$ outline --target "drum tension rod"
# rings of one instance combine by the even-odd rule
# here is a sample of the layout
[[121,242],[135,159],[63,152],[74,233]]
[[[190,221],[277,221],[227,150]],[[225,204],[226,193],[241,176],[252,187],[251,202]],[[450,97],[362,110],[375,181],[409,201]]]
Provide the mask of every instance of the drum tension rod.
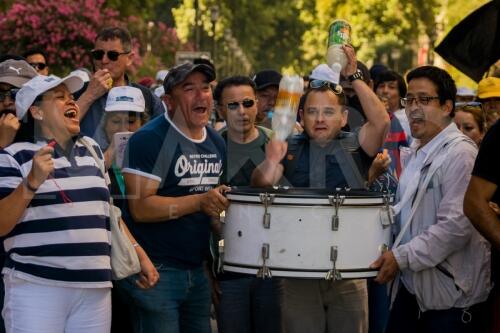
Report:
[[223,264],[224,260],[224,240],[220,240],[218,243],[218,249],[219,253],[218,262],[218,268],[217,266],[218,273],[224,273],[224,268]]
[[272,274],[270,269],[266,266],[266,261],[269,257],[269,252],[270,248],[268,243],[264,243],[262,246],[261,250],[261,254],[263,262],[262,267],[258,270],[257,275],[258,278],[266,279],[267,278],[272,278]]
[[383,197],[384,206],[382,209],[382,214],[387,214],[387,220],[384,218],[382,218],[382,226],[385,228],[395,223],[394,222],[393,210],[390,204],[392,201],[392,195],[388,193],[389,194],[384,194]]
[[343,203],[345,199],[345,196],[341,196],[338,192],[335,196],[331,195],[328,196],[330,204],[333,206],[335,211],[333,216],[332,217],[332,231],[338,231],[339,227],[339,219],[338,212],[340,207]]
[[332,280],[337,281],[342,280],[342,277],[340,273],[336,268],[336,263],[338,255],[338,251],[337,246],[331,246],[330,256],[332,263],[333,261],[333,266],[331,270],[328,271],[325,277],[325,280]]
[[264,208],[263,225],[265,229],[269,229],[270,227],[271,220],[271,216],[269,212],[268,211],[268,206],[269,206],[273,203],[275,195],[273,194],[264,193],[260,193],[259,197],[262,203],[264,204]]

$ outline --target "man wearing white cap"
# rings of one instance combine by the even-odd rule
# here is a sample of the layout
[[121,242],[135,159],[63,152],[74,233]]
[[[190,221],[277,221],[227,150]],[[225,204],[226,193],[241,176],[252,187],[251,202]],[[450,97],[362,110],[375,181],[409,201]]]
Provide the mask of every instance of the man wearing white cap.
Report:
[[26,61],[10,59],[0,63],[0,148],[5,147],[12,143],[19,128],[20,124],[16,116],[15,105],[15,94],[21,86],[32,78],[37,75],[35,69],[29,65]]
[[[16,95],[16,116],[23,121],[21,128],[31,129],[31,133],[25,132],[25,141],[12,144],[0,154],[0,209],[2,216],[0,223],[0,235],[4,237],[4,247],[8,254],[3,270],[6,294],[3,310],[7,332],[26,332],[41,333],[64,332],[109,332],[111,312],[110,299],[111,280],[109,222],[109,192],[106,179],[100,170],[97,162],[88,147],[92,147],[98,156],[102,154],[97,144],[90,138],[79,136],[79,109],[71,95],[84,85],[80,77],[71,75],[64,78],[40,75],[27,82]],[[140,286],[147,287],[154,285],[158,278],[156,270],[143,250],[138,245],[136,249],[144,274]]]
[[160,70],[156,73],[156,84],[155,84],[158,88],[158,86],[162,86],[164,80],[168,73],[168,70],[164,69]]

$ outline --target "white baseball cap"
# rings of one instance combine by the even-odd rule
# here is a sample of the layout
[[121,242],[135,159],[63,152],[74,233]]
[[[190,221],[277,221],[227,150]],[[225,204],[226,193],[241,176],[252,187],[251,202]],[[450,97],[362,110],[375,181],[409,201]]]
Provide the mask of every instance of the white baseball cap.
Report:
[[334,83],[338,83],[338,80],[335,80],[335,74],[333,70],[326,64],[321,64],[316,67],[313,70],[310,76],[309,75],[310,80],[317,80],[328,81]]
[[159,70],[156,74],[156,79],[157,81],[161,81],[163,82],[169,71],[167,70]]
[[105,109],[106,112],[117,111],[124,111],[145,112],[145,100],[143,94],[141,90],[137,88],[129,86],[119,86],[111,89],[108,93]]
[[458,87],[457,90],[457,96],[474,96],[476,95],[474,91],[471,89],[467,87]]
[[162,85],[158,87],[154,90],[154,94],[158,97],[161,98],[164,94],[165,96],[165,91],[163,85]]
[[83,81],[85,83],[90,81],[90,73],[83,69],[78,68],[80,69],[73,70],[75,71],[70,72],[70,75],[74,74],[75,75],[79,76]]
[[32,79],[23,85],[16,95],[16,112],[18,119],[23,119],[29,109],[37,97],[54,88],[62,84],[66,86],[71,94],[81,89],[84,84],[83,80],[78,76],[71,74],[63,78],[53,75],[48,76],[40,75],[36,76]]

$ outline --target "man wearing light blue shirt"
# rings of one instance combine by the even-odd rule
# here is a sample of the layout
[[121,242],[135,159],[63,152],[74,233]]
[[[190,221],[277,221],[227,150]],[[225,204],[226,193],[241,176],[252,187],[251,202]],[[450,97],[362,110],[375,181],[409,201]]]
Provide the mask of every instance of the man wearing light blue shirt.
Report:
[[380,269],[376,281],[386,283],[396,278],[393,289],[396,293],[386,332],[478,332],[482,305],[488,296],[490,288],[490,253],[489,244],[471,225],[465,216],[462,203],[477,152],[474,143],[459,132],[453,122],[456,87],[453,80],[447,72],[433,66],[424,66],[413,70],[407,75],[408,93],[402,101],[405,106],[412,135],[416,139],[408,156],[402,158],[403,169],[397,194],[398,202],[394,207],[398,220],[399,234],[391,251],[385,252],[372,266]]

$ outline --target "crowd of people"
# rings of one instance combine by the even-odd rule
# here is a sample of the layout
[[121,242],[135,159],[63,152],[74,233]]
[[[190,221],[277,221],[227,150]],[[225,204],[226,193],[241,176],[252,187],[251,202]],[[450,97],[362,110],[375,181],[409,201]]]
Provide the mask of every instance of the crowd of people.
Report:
[[[403,75],[380,64],[367,69],[350,45],[342,46],[348,61],[337,83],[328,65],[322,63],[304,77],[305,84],[293,130],[286,142],[273,138],[272,119],[282,74],[265,68],[253,76],[235,75],[217,80],[215,67],[209,60],[199,59],[159,71],[155,80],[131,81],[126,72],[133,58],[131,35],[125,28],[111,27],[98,32],[92,51],[93,73],[80,67],[63,78],[51,74],[43,50],[30,50],[21,55],[5,55],[0,60],[0,233],[2,240],[2,319],[0,332],[163,332],[199,333],[211,331],[211,317],[216,319],[218,332],[364,333],[395,332],[500,332],[500,292],[498,287],[500,236],[500,163],[499,159],[500,77],[483,78],[476,91],[457,87],[447,71],[431,65],[418,67]],[[221,215],[231,204],[225,194],[233,187],[243,188],[252,186],[321,189],[357,189],[394,194],[393,244],[370,267],[378,272],[376,278],[339,280],[262,277],[214,269],[219,259],[209,245],[225,236]],[[122,212],[122,224],[140,260],[141,272],[113,282],[110,261],[110,196]],[[100,172],[100,163],[106,166],[107,174]]]

